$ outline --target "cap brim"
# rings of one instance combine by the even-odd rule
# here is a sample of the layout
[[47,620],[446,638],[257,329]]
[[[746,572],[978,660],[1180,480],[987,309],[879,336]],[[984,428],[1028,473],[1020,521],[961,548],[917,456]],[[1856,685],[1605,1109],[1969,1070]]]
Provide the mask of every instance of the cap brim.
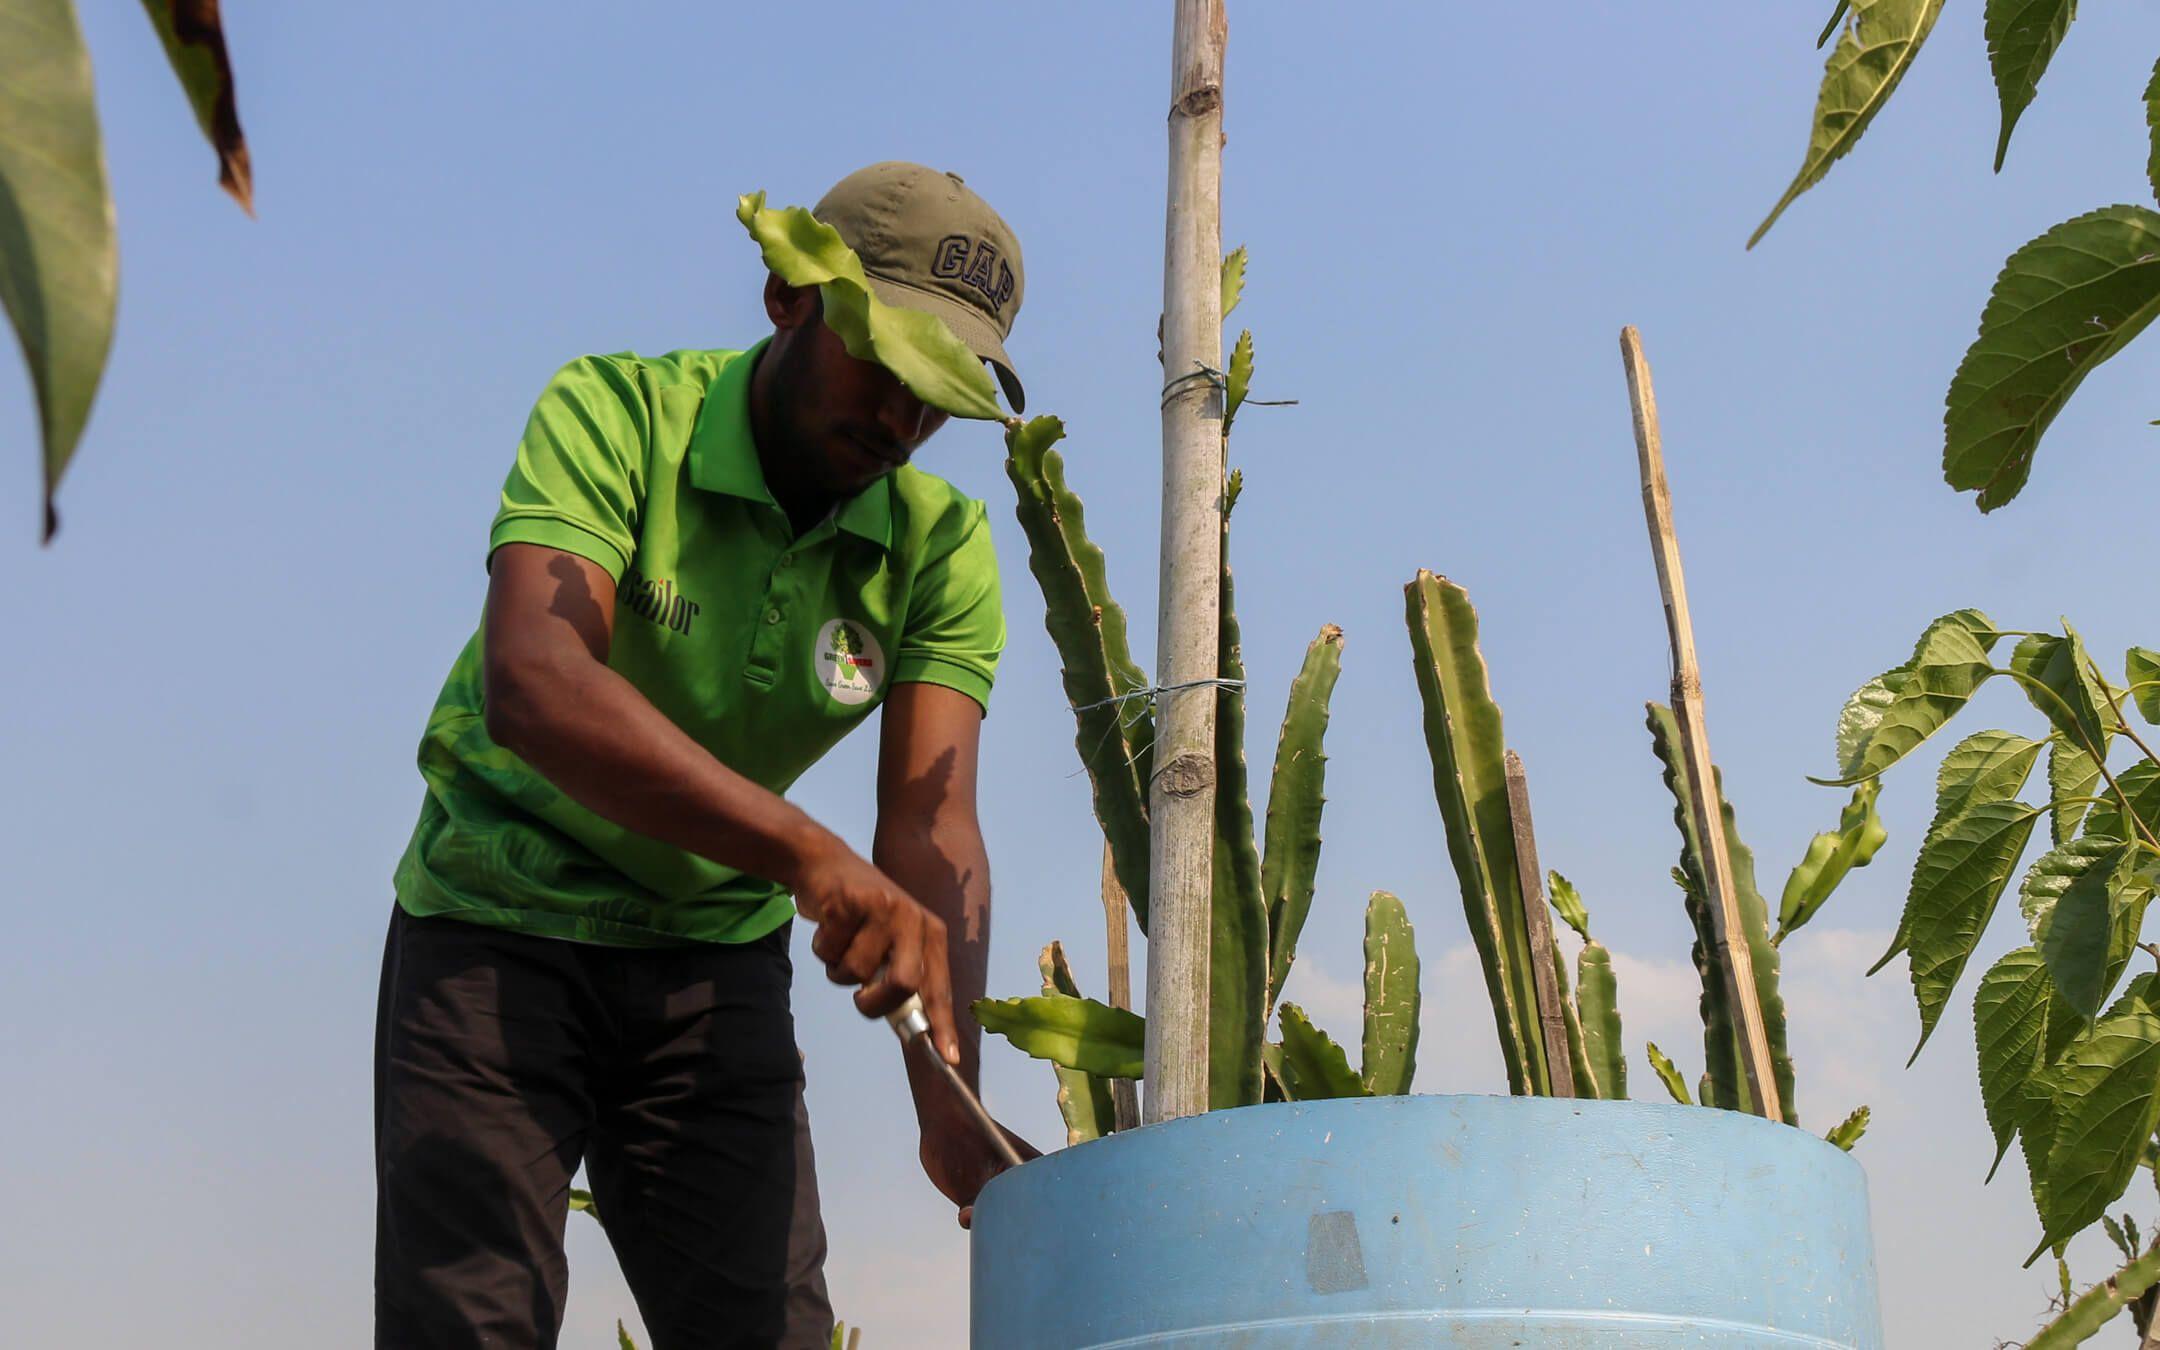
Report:
[[1024,389],[998,334],[981,312],[944,294],[901,283],[871,273],[867,275],[872,292],[887,305],[929,313],[941,319],[966,348],[991,365],[1015,415],[1024,412]]

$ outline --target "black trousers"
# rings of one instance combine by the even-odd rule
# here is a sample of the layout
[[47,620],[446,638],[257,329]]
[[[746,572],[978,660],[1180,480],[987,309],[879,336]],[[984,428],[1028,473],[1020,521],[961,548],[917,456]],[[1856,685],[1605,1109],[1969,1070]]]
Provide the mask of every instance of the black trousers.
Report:
[[657,1350],[826,1350],[833,1325],[822,1272],[825,1249],[792,1015],[787,929],[750,944],[651,949],[605,947],[519,934],[446,918],[417,919],[394,907],[383,965],[376,1046],[375,1133],[378,1192],[375,1343],[379,1350],[547,1350],[557,1345],[568,1281],[563,1242],[570,1182],[583,1161],[601,1220]]

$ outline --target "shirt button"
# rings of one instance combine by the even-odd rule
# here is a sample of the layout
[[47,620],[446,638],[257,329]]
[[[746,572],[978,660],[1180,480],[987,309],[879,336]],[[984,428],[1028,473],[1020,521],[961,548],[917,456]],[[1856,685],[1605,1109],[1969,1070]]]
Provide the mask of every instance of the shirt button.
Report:
[[768,609],[764,619],[768,625],[778,624],[782,618],[782,613],[778,608]]

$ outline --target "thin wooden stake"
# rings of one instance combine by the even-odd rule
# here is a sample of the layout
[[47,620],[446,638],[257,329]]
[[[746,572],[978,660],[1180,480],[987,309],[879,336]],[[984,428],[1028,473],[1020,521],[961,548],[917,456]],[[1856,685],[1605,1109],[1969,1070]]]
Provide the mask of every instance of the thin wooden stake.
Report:
[[1151,1123],[1207,1111],[1214,812],[1217,772],[1213,751],[1217,691],[1205,683],[1218,675],[1219,582],[1224,465],[1220,269],[1220,188],[1226,22],[1223,0],[1177,0],[1174,19],[1172,96],[1169,112],[1164,298],[1163,483],[1157,678],[1164,690],[1158,701],[1153,779],[1149,785],[1151,840],[1144,1118]]
[[[1105,913],[1109,1000],[1112,1007],[1131,1011],[1131,992],[1129,942],[1130,910],[1129,899],[1116,877],[1112,854],[1106,841],[1101,872],[1101,895]],[[1113,1128],[1120,1131],[1135,1128],[1139,1121],[1138,1100],[1135,1082],[1131,1079],[1113,1078],[1110,1082],[1113,1105]]]
[[1667,619],[1673,657],[1672,699],[1689,776],[1693,783],[1693,820],[1710,876],[1713,927],[1728,981],[1728,997],[1740,1016],[1742,1058],[1756,1111],[1768,1118],[1781,1121],[1783,1112],[1754,975],[1751,951],[1743,931],[1722,815],[1722,800],[1711,756],[1704,715],[1702,685],[1663,459],[1651,373],[1635,327],[1623,327],[1620,341],[1630,394],[1643,500]]
[[1535,842],[1526,775],[1520,756],[1511,749],[1504,756],[1504,772],[1520,888],[1527,926],[1539,1020],[1549,1069],[1550,1095],[1563,1098],[1576,1097],[1573,1080],[1573,1060],[1567,1040],[1565,1013],[1555,973],[1554,941]]

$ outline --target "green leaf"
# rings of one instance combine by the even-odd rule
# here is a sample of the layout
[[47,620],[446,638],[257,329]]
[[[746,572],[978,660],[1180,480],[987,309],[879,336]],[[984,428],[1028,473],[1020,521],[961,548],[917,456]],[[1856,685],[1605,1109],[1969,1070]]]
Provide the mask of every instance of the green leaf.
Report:
[[2126,657],[2126,671],[2133,703],[2146,722],[2160,726],[2160,652],[2140,647],[2130,647]]
[[[1930,835],[1975,804],[2013,799],[2021,790],[2044,743],[2000,730],[1988,730],[1965,738],[1946,755],[1937,772],[1937,807],[1929,831]],[[1909,945],[1909,934],[1903,916],[1891,946],[1867,973],[1873,975]]]
[[2139,206],[2109,206],[2056,226],[2010,255],[1981,317],[1979,334],[1954,375],[1946,400],[1944,475],[1952,488],[1978,492],[1977,504],[1984,513],[2011,501],[2025,485],[2040,437],[2084,378],[2142,331],[2160,309],[2160,214]]
[[[2146,828],[2160,832],[2160,766],[2149,760],[2142,760],[2117,776],[2117,783],[2127,798],[2136,817]],[[2087,837],[2104,837],[2127,840],[2142,837],[2142,832],[2132,822],[2125,820],[2121,804],[2111,792],[2106,792],[2092,808],[2086,820],[2085,833]]]
[[0,9],[0,203],[0,296],[20,340],[39,407],[43,448],[44,538],[49,541],[58,526],[52,498],[78,443],[102,375],[111,340],[117,287],[117,245],[89,61],[71,0],[13,0]]
[[588,1214],[596,1223],[601,1222],[601,1215],[590,1191],[580,1188],[571,1188],[568,1193],[568,1207],[571,1212]]
[[[1090,1141],[1115,1130],[1116,1113],[1110,1080],[1053,1063],[1052,1068],[1057,1084],[1057,1102],[1067,1130],[1067,1145]],[[1044,948],[1038,960],[1045,994],[1078,998],[1082,996],[1061,943],[1054,941]]]
[[1841,814],[1838,830],[1814,836],[1801,862],[1791,872],[1781,897],[1778,928],[1771,941],[1776,945],[1811,919],[1852,869],[1868,866],[1888,835],[1875,806],[1880,792],[1880,779],[1871,779],[1859,784]]
[[1414,944],[1414,932],[1401,899],[1386,891],[1373,892],[1365,916],[1364,959],[1364,1007],[1361,1081],[1371,1096],[1409,1094],[1414,1077],[1419,1025],[1420,994],[1419,981],[1420,966]]
[[1829,57],[1814,114],[1807,151],[1798,174],[1747,243],[1752,249],[1792,201],[1823,178],[1832,163],[1849,152],[1903,77],[1938,18],[1943,0],[1852,0],[1853,19]]
[[1225,403],[1221,434],[1227,437],[1235,420],[1236,413],[1249,393],[1254,364],[1254,348],[1250,330],[1243,330],[1234,344],[1225,381]]
[[[1708,886],[1709,870],[1695,829],[1693,807],[1696,790],[1679,749],[1679,727],[1673,713],[1662,705],[1650,704],[1649,724],[1666,785],[1675,799],[1674,819],[1683,841],[1680,876],[1696,938],[1692,953],[1702,982],[1707,1068],[1721,1092],[1708,1104],[1751,1110],[1738,1033],[1739,1017],[1720,1009],[1727,981],[1711,915],[1717,903]],[[1779,988],[1781,961],[1770,941],[1767,906],[1756,885],[1753,854],[1739,834],[1734,804],[1723,788],[1722,771],[1714,771],[1741,932],[1751,952],[1756,993],[1786,1123],[1797,1124],[1794,1077],[1788,1047],[1785,1007]]]
[[1046,995],[1041,997],[976,1000],[971,1009],[984,1029],[1004,1036],[1026,1054],[1103,1077],[1138,1079],[1144,1075],[1144,1018],[1096,1001],[1062,995]]
[[1210,1001],[1207,1027],[1210,1110],[1258,1104],[1263,1099],[1262,1050],[1265,1043],[1269,957],[1268,919],[1250,799],[1245,743],[1247,694],[1229,551],[1229,520],[1235,494],[1226,495],[1222,517],[1217,676],[1228,683],[1217,691],[1214,756],[1216,768],[1209,969]]
[[248,150],[238,121],[233,78],[216,0],[144,0],[144,7],[158,33],[200,127],[219,157],[221,185],[252,215],[252,177]]
[[1646,1045],[1649,1061],[1655,1074],[1677,1104],[1694,1105],[1682,1075],[1673,1062],[1652,1041]]
[[1861,1105],[1853,1110],[1840,1124],[1834,1127],[1824,1136],[1827,1142],[1849,1153],[1864,1134],[1870,1122],[1871,1112],[1869,1106]]
[[763,191],[740,196],[736,215],[760,247],[766,267],[792,287],[818,286],[823,302],[823,322],[841,337],[850,356],[880,363],[921,401],[957,417],[1006,422],[987,368],[936,315],[886,304],[873,293],[861,262],[835,230],[800,207],[767,208]]
[[1241,299],[1249,256],[1247,248],[1242,245],[1223,257],[1220,268],[1221,290],[1221,315],[1226,321]]
[[1314,1026],[1297,1004],[1285,1002],[1279,1010],[1284,1077],[1293,1100],[1302,1101],[1370,1095],[1358,1073],[1351,1068],[1344,1050]]
[[618,1333],[618,1350],[639,1350],[634,1341],[629,1335],[623,1322],[619,1318],[617,1327]]
[[1986,0],[1984,30],[2002,111],[2002,123],[1993,167],[2000,172],[2014,126],[2033,97],[2038,83],[2076,14],[2076,0]]
[[2050,740],[2048,759],[2050,802],[2051,839],[2057,847],[2075,836],[2091,803],[2082,799],[2091,797],[2101,780],[2100,766],[2092,755],[2059,735]]
[[1830,18],[1821,31],[1815,45],[1818,50],[1828,43],[1831,37],[1835,36],[1850,8],[1851,0],[1839,0]]
[[2121,1226],[2113,1217],[2103,1214],[2102,1219],[2103,1225],[2110,1238],[2126,1258],[2133,1258],[2136,1254],[2130,1239]]
[[1587,942],[1590,938],[1586,907],[1577,888],[1557,871],[1548,871],[1547,882],[1550,903],[1564,922]]
[[2154,73],[2144,93],[2149,142],[2151,147],[2148,158],[2148,179],[2153,188],[2156,200],[2160,200],[2160,63],[2156,63]]
[[1617,1002],[1616,978],[1610,951],[1601,942],[1586,941],[1577,958],[1579,1031],[1584,1057],[1601,1100],[1623,1100],[1627,1098],[1627,1079],[1621,1018]]
[[2111,706],[2095,678],[2093,665],[2075,631],[2065,622],[2066,638],[2038,632],[2024,637],[2013,651],[2008,667],[2034,707],[2047,717],[2065,739],[2082,749],[2097,750],[2104,748],[2117,720],[2106,711]]
[[2129,843],[2105,838],[2082,838],[2045,853],[2029,871],[2021,888],[2020,907],[2057,991],[2082,1018],[2093,1018],[2104,1004],[2108,990],[2107,970],[2118,899],[2126,888],[2135,854]]
[[2057,1115],[2047,1158],[2042,1250],[2070,1238],[2096,1220],[2123,1193],[2160,1119],[2160,1018],[2141,1005],[2104,1017],[2050,1070]]
[[1333,690],[1339,677],[1343,648],[1341,629],[1327,624],[1308,646],[1299,672],[1292,682],[1272,768],[1264,831],[1261,888],[1267,911],[1268,944],[1267,1008],[1279,998],[1312,902],[1321,843],[1320,827],[1325,800],[1325,739]]
[[1028,541],[1028,563],[1045,600],[1045,624],[1060,657],[1063,690],[1075,716],[1076,748],[1090,779],[1094,811],[1109,846],[1115,878],[1127,894],[1142,933],[1148,928],[1149,828],[1145,784],[1154,729],[1139,694],[1148,681],[1129,656],[1124,612],[1108,594],[1102,551],[1086,536],[1083,505],[1065,484],[1061,458],[1052,447],[1063,436],[1063,424],[1055,417],[1039,417],[1007,430],[1007,474],[1016,491],[1016,516]]
[[1932,1033],[1958,977],[1994,911],[2041,812],[2019,801],[1985,801],[1933,828],[1923,844],[1916,862],[1904,920],[1911,956],[1911,973],[1923,1031],[1912,1057],[1916,1058]]
[[2051,989],[2044,961],[2036,948],[2027,945],[2005,954],[1981,977],[1974,1001],[1975,1040],[1984,1110],[1997,1148],[1989,1173],[1989,1180],[2007,1150],[2023,1116],[2028,1082],[2044,1067],[2044,1037],[2050,1004]]
[[1512,1094],[1550,1095],[1551,1085],[1536,1009],[1534,974],[1504,775],[1505,741],[1500,710],[1490,694],[1487,668],[1477,644],[1478,617],[1463,587],[1422,569],[1405,589],[1407,618],[1436,795],[1473,942],[1480,959]]
[[1836,738],[1839,778],[1813,781],[1848,787],[1881,773],[1941,728],[1994,672],[1989,656],[1999,636],[1989,618],[1979,610],[1965,609],[1941,617],[1927,625],[1909,661],[1872,679],[1850,697],[1839,715]]

